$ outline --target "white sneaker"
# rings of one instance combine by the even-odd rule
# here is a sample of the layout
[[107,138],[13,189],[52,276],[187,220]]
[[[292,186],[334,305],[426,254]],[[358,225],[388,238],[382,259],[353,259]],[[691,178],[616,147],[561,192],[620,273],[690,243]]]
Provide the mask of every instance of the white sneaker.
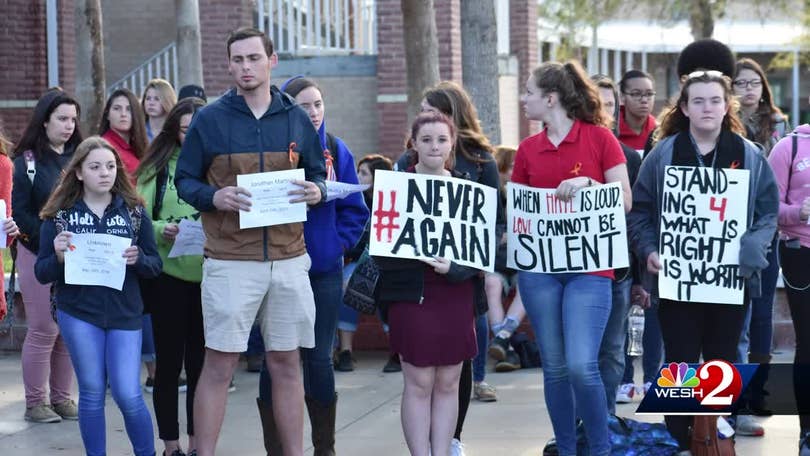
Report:
[[631,383],[632,384],[626,384],[620,385],[616,395],[616,403],[623,404],[632,402],[634,396],[636,391],[635,385]]
[[451,442],[450,455],[453,456],[463,456],[465,455],[463,447],[465,446],[459,441],[460,440],[454,438]]
[[764,435],[765,431],[762,425],[755,421],[752,416],[746,415],[738,415],[736,423],[736,434],[743,436],[749,436],[760,437]]

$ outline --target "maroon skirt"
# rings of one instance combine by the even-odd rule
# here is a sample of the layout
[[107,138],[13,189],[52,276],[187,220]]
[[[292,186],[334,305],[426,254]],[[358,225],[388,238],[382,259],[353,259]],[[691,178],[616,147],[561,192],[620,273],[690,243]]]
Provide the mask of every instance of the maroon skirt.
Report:
[[390,303],[388,313],[391,350],[400,354],[403,360],[418,367],[453,365],[474,358],[477,352],[477,348],[474,319],[474,288],[471,280],[455,283],[449,282],[444,275],[436,274],[432,267],[425,267],[423,297],[422,303],[404,301]]

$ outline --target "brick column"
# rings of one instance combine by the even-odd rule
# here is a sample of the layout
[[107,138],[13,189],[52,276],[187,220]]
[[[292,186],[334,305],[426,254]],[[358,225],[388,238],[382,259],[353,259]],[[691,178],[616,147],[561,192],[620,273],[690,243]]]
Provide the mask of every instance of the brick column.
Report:
[[75,94],[76,82],[76,60],[75,56],[76,52],[75,15],[75,0],[62,0],[57,2],[58,8],[59,73],[60,86],[66,91],[71,94]]
[[460,84],[462,83],[462,61],[461,38],[460,22],[461,18],[460,4],[460,0],[434,0],[434,7],[436,11],[437,39],[438,37],[440,75],[443,80],[452,80]]
[[228,74],[226,41],[229,33],[238,28],[247,26],[255,27],[254,18],[255,1],[247,0],[199,0],[199,7],[204,87],[207,96],[219,96],[233,85],[231,76]]
[[[510,0],[510,48],[512,53],[517,56],[519,64],[518,75],[518,87],[522,94],[529,74],[537,65],[537,0]],[[519,114],[520,136],[521,140],[538,131],[539,127],[536,122],[531,122],[526,119],[521,110]]]
[[0,62],[5,62],[0,68],[0,123],[6,136],[13,141],[18,141],[29,118],[33,104],[46,89],[47,81],[47,47],[45,2],[32,2],[28,0],[6,0],[3,13],[0,17],[0,28],[4,30],[4,38],[0,47]]
[[397,159],[404,149],[404,142],[407,129],[407,80],[403,39],[403,21],[400,0],[377,0],[377,34],[378,46],[377,79],[378,92],[377,97],[378,133],[378,152],[393,159]]

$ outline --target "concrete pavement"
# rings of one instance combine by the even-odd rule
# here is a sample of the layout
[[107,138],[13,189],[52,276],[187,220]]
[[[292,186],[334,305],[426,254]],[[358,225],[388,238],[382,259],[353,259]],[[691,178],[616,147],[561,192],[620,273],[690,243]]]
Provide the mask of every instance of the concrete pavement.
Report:
[[[383,352],[357,353],[358,360],[357,369],[350,373],[335,372],[339,397],[337,420],[336,449],[340,456],[384,455],[393,456],[408,454],[402,433],[399,416],[402,385],[401,373],[384,374],[380,371],[386,356]],[[545,442],[553,435],[542,395],[542,370],[534,369],[501,374],[488,372],[487,381],[498,388],[498,401],[493,403],[472,402],[462,436],[467,456],[539,456]],[[20,367],[20,354],[15,352],[0,352],[0,453],[4,456],[55,455],[81,455],[82,446],[77,423],[65,421],[57,424],[32,424],[23,420],[24,398]],[[245,372],[243,363],[235,376],[237,390],[229,395],[227,413],[219,443],[219,454],[242,455],[263,455],[261,432],[255,401],[259,375]],[[741,437],[737,439],[737,454],[745,456],[774,455],[787,456],[797,454],[798,420],[794,415],[765,418],[766,436],[762,438]],[[108,394],[107,409],[107,446],[109,455],[132,455],[120,414]],[[618,415],[659,422],[661,417],[633,417],[637,402],[618,406]],[[312,455],[308,426],[305,432],[307,455]],[[181,394],[181,435],[184,428],[184,395]],[[158,455],[163,450],[162,443],[156,440]],[[151,395],[146,394],[147,405],[152,409]]]

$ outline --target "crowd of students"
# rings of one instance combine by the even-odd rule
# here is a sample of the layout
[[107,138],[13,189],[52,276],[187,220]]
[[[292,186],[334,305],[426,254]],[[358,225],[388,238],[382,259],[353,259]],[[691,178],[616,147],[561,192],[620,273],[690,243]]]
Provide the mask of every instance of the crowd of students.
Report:
[[[728,48],[712,39],[694,42],[679,57],[680,91],[657,119],[652,114],[656,95],[653,77],[639,70],[628,71],[617,84],[601,74],[588,77],[577,62],[546,62],[527,75],[521,101],[526,118],[542,122],[543,130],[514,147],[492,146],[482,130],[474,104],[462,86],[447,80],[427,89],[400,159],[394,163],[381,154],[355,158],[343,140],[327,132],[325,117],[327,94],[310,78],[294,77],[277,89],[268,83],[277,58],[269,40],[257,30],[241,29],[231,33],[226,46],[235,87],[207,108],[203,89],[189,85],[177,96],[168,81],[151,80],[140,100],[129,89],[116,89],[107,100],[96,136],[84,138],[78,126],[80,103],[58,87],[42,95],[19,142],[13,147],[0,137],[0,199],[6,202],[5,233],[12,238],[28,326],[21,359],[28,421],[45,423],[77,419],[87,455],[105,454],[104,398],[108,387],[123,416],[135,455],[155,455],[153,427],[140,384],[141,362],[145,362],[163,451],[168,456],[213,454],[224,416],[225,397],[239,354],[245,351],[254,321],[265,352],[257,401],[266,452],[273,455],[302,455],[304,407],[308,410],[316,455],[334,455],[337,405],[334,370],[352,370],[352,337],[359,315],[342,302],[344,284],[368,246],[373,190],[326,202],[327,182],[373,184],[376,170],[455,177],[498,189],[496,272],[487,274],[439,256],[421,260],[375,257],[380,273],[376,299],[390,339],[391,355],[385,371],[403,371],[402,428],[411,455],[462,455],[461,434],[471,398],[494,402],[498,394],[485,380],[488,353],[496,360],[496,370],[507,371],[521,366],[511,338],[525,316],[532,325],[543,363],[544,393],[559,455],[577,455],[576,421],[581,418],[591,456],[612,454],[607,421],[616,406],[648,391],[663,360],[696,363],[702,358],[770,363],[773,297],[781,264],[797,338],[796,363],[807,363],[808,290],[810,279],[803,268],[810,257],[810,195],[804,174],[810,154],[810,126],[801,125],[790,134],[787,119],[776,106],[763,69],[751,59],[735,60]],[[742,236],[739,263],[746,285],[743,306],[658,299],[657,287],[662,180],[668,165],[750,170],[748,223]],[[569,202],[583,188],[615,182],[622,188],[632,265],[624,270],[555,274],[512,270],[506,266],[506,182],[554,190],[558,199]],[[236,211],[250,209],[250,192],[236,185],[236,174],[304,168],[306,176],[290,197],[309,206],[306,223],[239,230]],[[120,253],[128,265],[122,290],[65,283],[64,258],[76,233],[103,233],[130,238],[132,246]],[[633,358],[626,357],[627,311],[633,303],[646,308],[642,386],[634,385]],[[201,220],[207,236],[205,254],[168,258],[182,220]],[[691,417],[666,416],[666,424],[683,454],[689,454]],[[751,414],[768,414],[764,390],[755,384],[743,401]],[[746,413],[729,419],[741,435],[762,435],[765,429]],[[181,442],[178,421],[178,392],[186,387],[187,443]],[[810,455],[810,417],[800,416],[800,455]],[[71,396],[74,371],[79,389],[78,407]]]

